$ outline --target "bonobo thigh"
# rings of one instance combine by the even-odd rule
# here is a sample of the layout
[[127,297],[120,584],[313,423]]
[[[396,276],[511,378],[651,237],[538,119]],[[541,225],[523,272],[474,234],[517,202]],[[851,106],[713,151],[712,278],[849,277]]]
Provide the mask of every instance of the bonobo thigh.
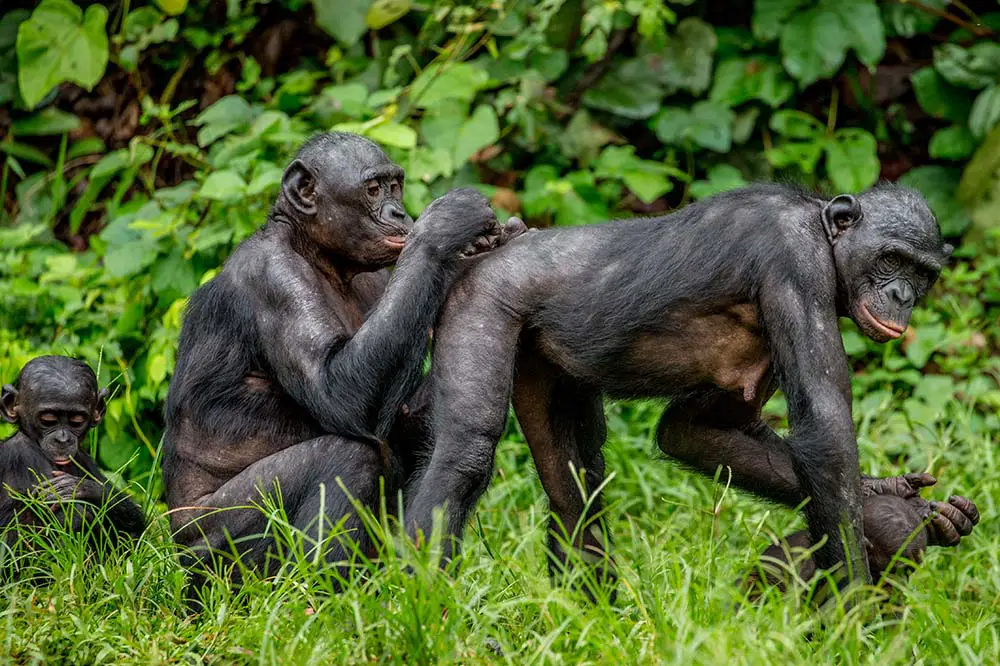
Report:
[[[245,565],[267,573],[269,558],[276,554],[274,532],[267,527],[268,515],[260,508],[269,506],[271,501],[282,507],[290,523],[304,533],[307,551],[323,545],[326,561],[344,568],[350,554],[346,539],[354,541],[362,553],[370,553],[373,545],[352,503],[352,499],[377,512],[380,488],[383,478],[388,500],[394,501],[396,481],[384,457],[369,444],[330,435],[317,438],[294,445],[254,463],[198,503],[198,511],[183,509],[174,524],[182,523],[175,539],[189,549],[183,556],[186,566],[215,555],[232,558],[235,549]],[[328,537],[339,524],[338,537],[331,542]]]

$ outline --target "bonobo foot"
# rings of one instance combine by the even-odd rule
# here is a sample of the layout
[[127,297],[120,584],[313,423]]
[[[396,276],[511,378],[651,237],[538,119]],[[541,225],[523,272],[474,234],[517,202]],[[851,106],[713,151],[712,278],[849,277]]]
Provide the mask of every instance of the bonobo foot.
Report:
[[504,225],[497,223],[485,234],[478,238],[461,252],[462,257],[471,257],[495,249],[504,245],[512,239],[528,231],[527,225],[518,217],[511,217]]
[[[908,474],[903,476],[878,479],[868,478],[863,479],[865,545],[873,579],[877,584],[888,573],[906,575],[912,571],[913,565],[920,563],[927,546],[956,546],[963,536],[968,536],[979,519],[978,509],[972,501],[962,496],[951,496],[947,502],[929,502],[918,495],[920,489],[935,484],[936,480],[930,474]],[[769,547],[761,556],[760,569],[743,578],[741,585],[751,599],[759,598],[764,583],[787,590],[795,577],[807,582],[816,573],[816,566],[809,554],[812,545],[806,530],[788,536],[780,543]]]
[[[548,543],[548,566],[550,576],[554,582],[564,584],[572,582],[575,588],[579,589],[594,603],[597,599],[597,593],[600,589],[604,597],[613,602],[616,595],[617,571],[600,524],[594,523],[581,529],[574,545],[570,546],[567,538],[557,537],[559,527],[554,522],[550,527]],[[582,574],[579,580],[573,580],[574,571]],[[567,546],[571,552],[567,554]]]

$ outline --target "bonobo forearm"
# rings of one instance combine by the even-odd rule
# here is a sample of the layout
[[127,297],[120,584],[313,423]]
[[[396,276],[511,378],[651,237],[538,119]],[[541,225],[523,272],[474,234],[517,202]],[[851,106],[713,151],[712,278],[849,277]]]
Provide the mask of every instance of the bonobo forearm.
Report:
[[[385,438],[399,409],[419,379],[422,362],[427,351],[428,333],[443,303],[455,275],[457,258],[445,261],[436,258],[428,247],[415,243],[405,249],[383,296],[358,332],[327,360],[325,383],[328,405],[336,407],[316,413],[322,426],[329,431],[349,436]],[[367,424],[368,432],[355,432],[357,423]]]

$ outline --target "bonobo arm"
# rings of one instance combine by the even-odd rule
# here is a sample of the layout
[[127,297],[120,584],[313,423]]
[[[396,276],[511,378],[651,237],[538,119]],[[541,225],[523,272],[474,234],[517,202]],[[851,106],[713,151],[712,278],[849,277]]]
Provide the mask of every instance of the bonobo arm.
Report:
[[385,439],[404,400],[419,381],[421,365],[427,350],[428,334],[456,274],[460,252],[481,236],[500,229],[488,201],[474,191],[456,190],[433,202],[418,220],[405,245],[386,290],[359,330],[353,336],[332,320],[328,306],[318,303],[311,275],[283,270],[280,278],[272,278],[265,292],[267,302],[259,309],[258,322],[267,357],[279,383],[300,404],[304,405],[325,431],[367,441]]
[[[130,535],[135,538],[139,538],[145,530],[145,518],[140,508],[123,492],[119,490],[101,476],[94,478],[81,478],[58,471],[53,471],[52,486],[61,500],[75,503],[84,502],[98,509],[104,508],[104,519],[114,525],[116,530]],[[90,509],[82,510],[76,506],[77,513],[82,513],[82,519],[92,520],[96,513]]]
[[[777,378],[787,397],[791,435],[786,441],[791,455],[796,477],[810,501],[804,508],[814,544],[826,535],[828,540],[814,555],[819,567],[828,568],[850,557],[851,575],[866,583],[871,580],[862,546],[863,540],[862,504],[856,440],[851,410],[851,395],[847,360],[840,335],[833,292],[810,288],[807,275],[796,278],[780,278],[762,288],[760,294],[760,312],[768,344],[774,356]],[[849,543],[845,544],[841,538],[840,526],[845,528]],[[834,284],[833,280],[814,279],[819,284]]]

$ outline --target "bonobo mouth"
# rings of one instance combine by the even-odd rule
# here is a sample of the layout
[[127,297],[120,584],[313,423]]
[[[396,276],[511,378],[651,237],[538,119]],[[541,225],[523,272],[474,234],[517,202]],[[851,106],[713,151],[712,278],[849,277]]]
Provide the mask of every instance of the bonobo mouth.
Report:
[[52,461],[53,465],[60,466],[64,466],[69,465],[70,461],[69,458],[54,458]]
[[384,243],[390,248],[394,250],[401,250],[403,247],[407,236],[388,236],[383,239]]
[[907,328],[905,325],[901,325],[895,322],[883,320],[872,314],[868,308],[867,303],[862,303],[859,309],[866,321],[877,331],[888,339],[896,339],[900,337]]

